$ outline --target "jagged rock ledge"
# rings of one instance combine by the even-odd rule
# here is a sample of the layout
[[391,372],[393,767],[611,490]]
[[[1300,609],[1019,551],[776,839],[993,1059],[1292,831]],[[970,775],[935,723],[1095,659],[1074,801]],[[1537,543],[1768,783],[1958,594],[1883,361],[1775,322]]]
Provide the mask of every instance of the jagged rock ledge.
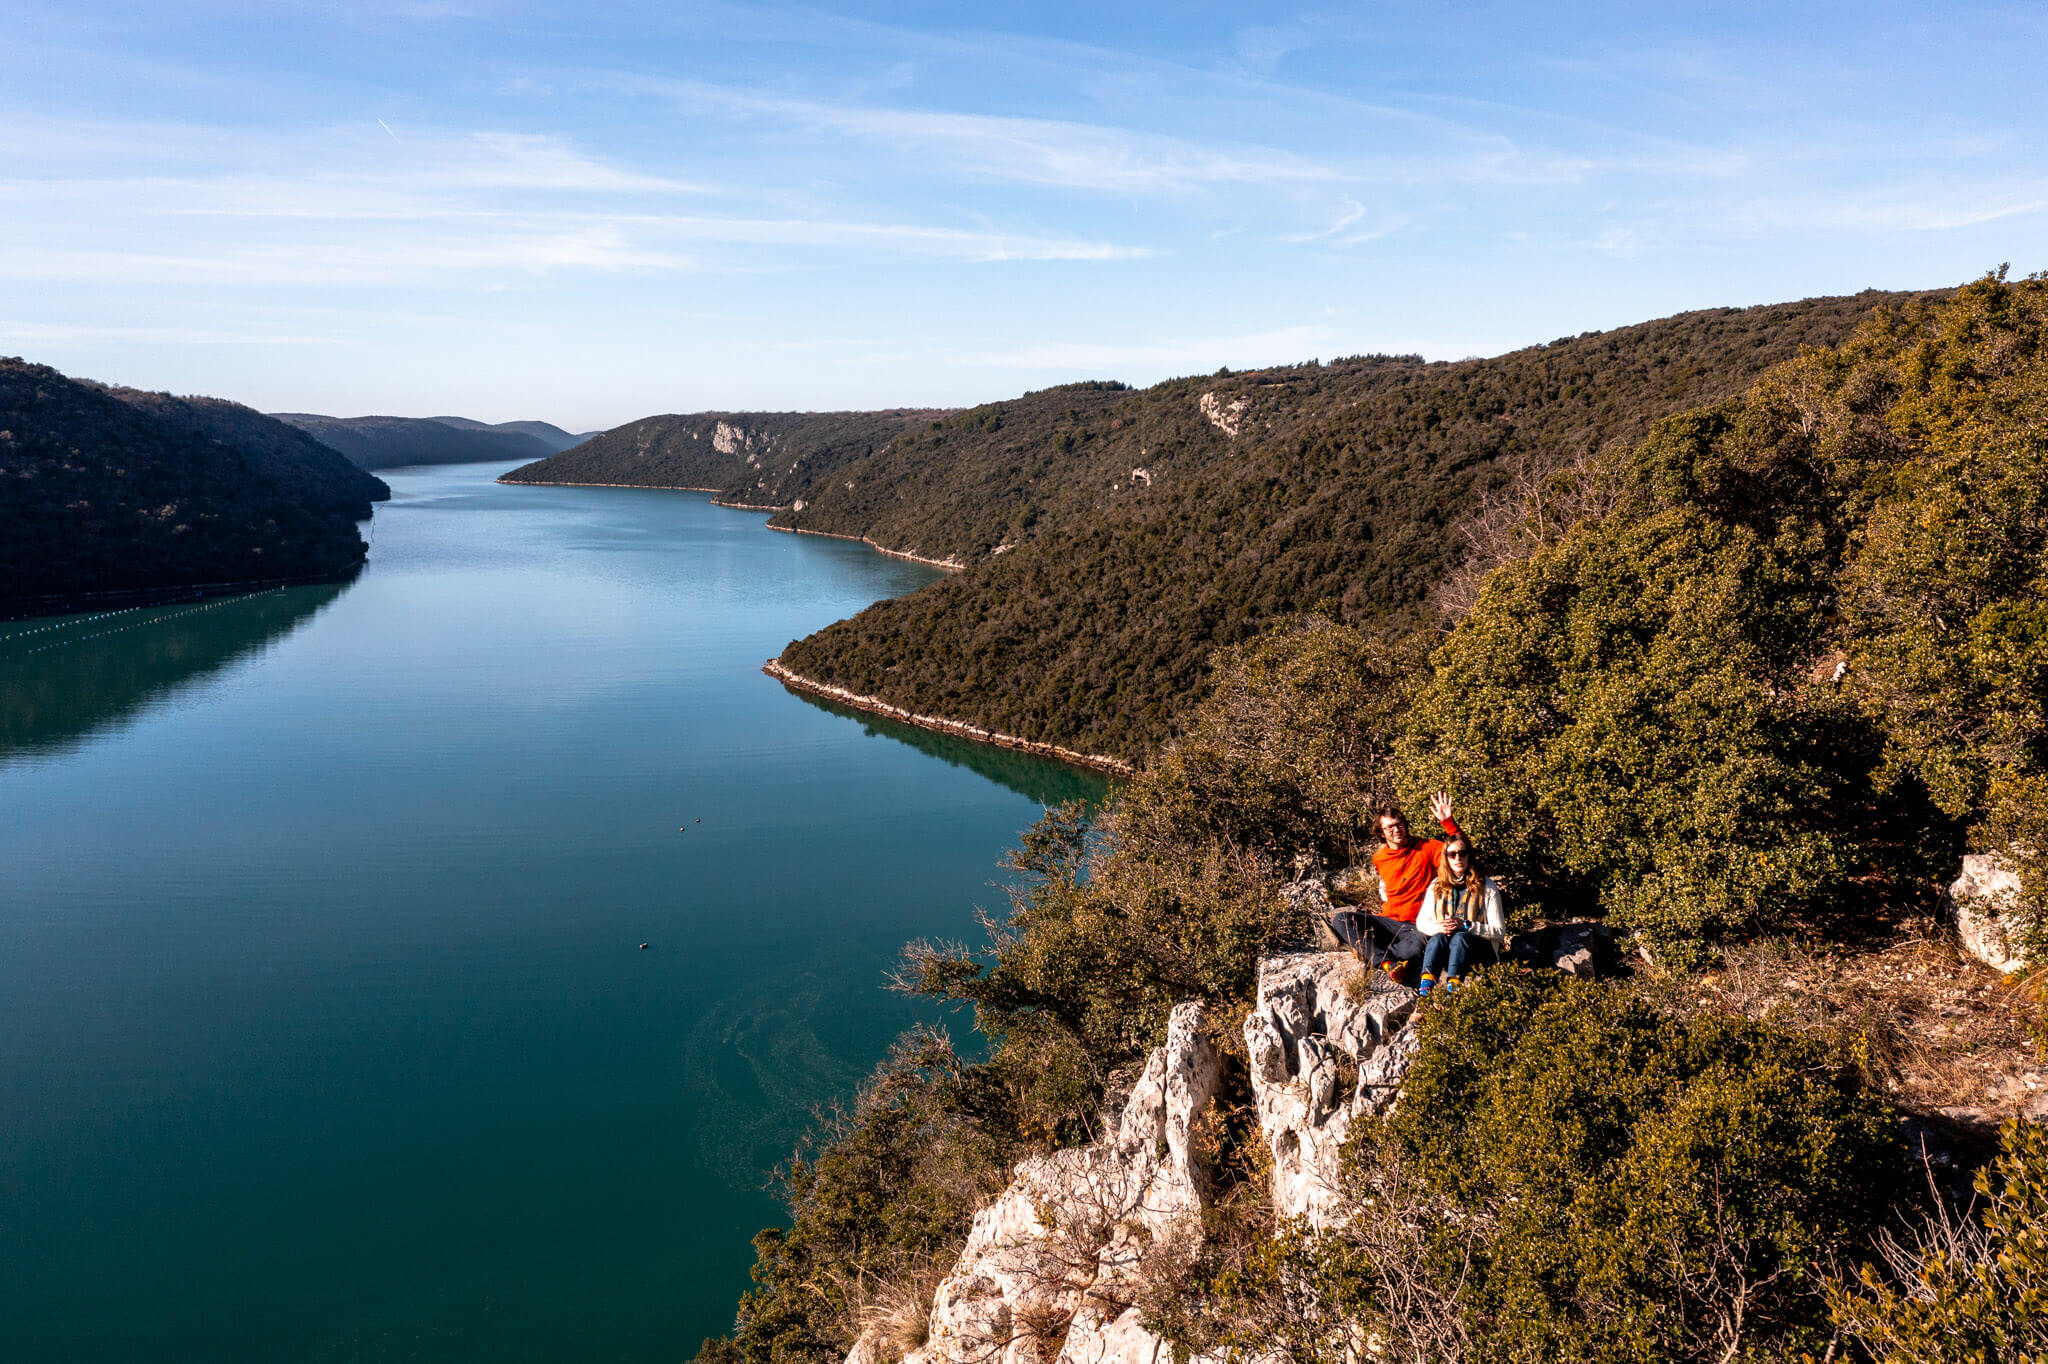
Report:
[[1085,753],[975,726],[962,721],[918,714],[871,696],[864,695],[801,676],[783,666],[777,658],[764,663],[762,670],[793,690],[808,693],[901,722],[995,746],[1127,777],[1135,775],[1135,766],[1111,756]]
[[[1168,1364],[1174,1351],[1143,1324],[1139,1303],[1149,1256],[1198,1243],[1211,1180],[1202,1162],[1210,1105],[1222,1078],[1223,1057],[1204,1033],[1202,1006],[1189,1001],[1173,1009],[1164,1045],[1153,1051],[1119,1114],[1106,1120],[1101,1140],[1020,1161],[1008,1189],[976,1216],[961,1254],[917,1321],[876,1321],[854,1342],[849,1364],[1112,1364]],[[1350,956],[1310,951],[1269,957],[1260,963],[1258,1002],[1243,1023],[1262,1137],[1275,1156],[1272,1191],[1276,1211],[1324,1228],[1341,1219],[1338,1158],[1354,1118],[1390,1107],[1417,1048],[1414,992],[1371,979]]]
[[856,541],[882,554],[951,572],[963,572],[967,565],[955,559],[937,559],[883,546],[866,536],[826,531],[802,527],[769,525],[768,529],[780,532]]

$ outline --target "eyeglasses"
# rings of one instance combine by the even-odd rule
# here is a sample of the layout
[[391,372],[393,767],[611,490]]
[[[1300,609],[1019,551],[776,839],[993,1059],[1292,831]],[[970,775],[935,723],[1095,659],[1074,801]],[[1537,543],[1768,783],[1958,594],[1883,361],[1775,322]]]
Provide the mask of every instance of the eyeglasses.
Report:
[[1446,851],[1444,855],[1446,859],[1457,860],[1469,860],[1469,853],[1462,851]]

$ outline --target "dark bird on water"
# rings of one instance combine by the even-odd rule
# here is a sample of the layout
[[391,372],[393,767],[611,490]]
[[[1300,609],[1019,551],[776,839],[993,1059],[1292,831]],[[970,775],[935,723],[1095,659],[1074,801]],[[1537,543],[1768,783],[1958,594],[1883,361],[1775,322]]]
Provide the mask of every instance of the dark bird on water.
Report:
[[650,943],[644,942],[639,945],[639,950],[645,951],[649,949]]

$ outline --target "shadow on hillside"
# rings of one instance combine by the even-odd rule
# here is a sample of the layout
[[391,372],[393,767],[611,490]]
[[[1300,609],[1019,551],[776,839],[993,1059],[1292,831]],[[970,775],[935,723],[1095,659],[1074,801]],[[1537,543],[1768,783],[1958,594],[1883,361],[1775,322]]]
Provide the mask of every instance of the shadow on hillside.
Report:
[[119,725],[245,657],[258,652],[305,623],[345,591],[346,584],[323,584],[113,611],[12,621],[0,625],[0,761],[73,751],[91,736]]
[[958,767],[966,768],[1041,805],[1050,806],[1078,799],[1098,806],[1110,792],[1111,780],[1101,773],[899,722],[790,688],[792,696],[815,708],[858,722],[869,735],[892,739]]

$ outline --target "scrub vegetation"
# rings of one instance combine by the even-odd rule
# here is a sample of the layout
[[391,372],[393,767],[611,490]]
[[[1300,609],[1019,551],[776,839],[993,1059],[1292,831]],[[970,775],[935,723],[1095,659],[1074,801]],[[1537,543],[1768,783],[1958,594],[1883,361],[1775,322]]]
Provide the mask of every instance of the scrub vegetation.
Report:
[[556,483],[679,488],[714,491],[722,502],[750,506],[786,507],[815,495],[836,473],[907,431],[943,413],[908,409],[867,412],[811,413],[713,412],[652,416],[614,428],[570,449],[506,473],[500,481],[510,483]]
[[1522,479],[1638,442],[1659,418],[1734,396],[1804,346],[1838,344],[1881,303],[1904,304],[1904,295],[1862,295],[1759,308],[1702,312],[1560,341],[1492,359],[1426,364],[1413,357],[1373,357],[1167,383],[1142,391],[1060,388],[965,413],[842,471],[803,513],[777,522],[867,536],[881,546],[959,560],[968,571],[903,598],[883,602],[788,647],[781,662],[799,674],[900,706],[1078,750],[1140,761],[1170,736],[1174,716],[1207,685],[1210,655],[1311,609],[1372,632],[1405,630],[1431,619],[1433,590],[1464,560],[1466,510]]
[[1234,1056],[1260,953],[1300,943],[1307,927],[1279,893],[1298,854],[1359,858],[1372,809],[1395,794],[1454,789],[1460,819],[1519,893],[1518,916],[1594,913],[1629,931],[1645,955],[1621,981],[1592,983],[1502,966],[1425,1015],[1420,1051],[1394,1112],[1358,1125],[1346,1154],[1351,1216],[1333,1231],[1275,1222],[1240,1080],[1226,1079],[1209,1234],[1153,1266],[1146,1316],[1177,1348],[1234,1358],[1638,1361],[2043,1359],[2048,1147],[2038,1127],[2008,1127],[1969,1204],[1915,1163],[1903,1135],[1947,1126],[1954,1160],[1973,1160],[1967,1115],[1996,1108],[1992,1067],[2031,1064],[2036,997],[1961,963],[1935,929],[1933,895],[1965,846],[2005,848],[2022,869],[2022,919],[2041,921],[2042,705],[2048,696],[2048,279],[1992,275],[1939,302],[1882,310],[1841,342],[1772,365],[1736,394],[1651,423],[1634,443],[1520,474],[1512,517],[1475,496],[1443,508],[1442,591],[1433,608],[1360,626],[1311,611],[1220,651],[1176,734],[1092,826],[1079,806],[1054,811],[1022,840],[1016,902],[979,945],[914,944],[898,984],[972,1009],[988,1058],[972,1062],[931,1032],[903,1045],[816,1155],[792,1167],[792,1227],[762,1234],[756,1287],[707,1361],[837,1359],[864,1328],[899,1353],[919,1343],[923,1309],[972,1219],[1022,1154],[1082,1141],[1182,999],[1206,1000],[1219,1047]]
[[122,593],[141,596],[215,585],[340,578],[362,565],[368,550],[356,527],[389,488],[302,432],[233,402],[101,387],[19,359],[0,359],[0,611],[33,615]]

